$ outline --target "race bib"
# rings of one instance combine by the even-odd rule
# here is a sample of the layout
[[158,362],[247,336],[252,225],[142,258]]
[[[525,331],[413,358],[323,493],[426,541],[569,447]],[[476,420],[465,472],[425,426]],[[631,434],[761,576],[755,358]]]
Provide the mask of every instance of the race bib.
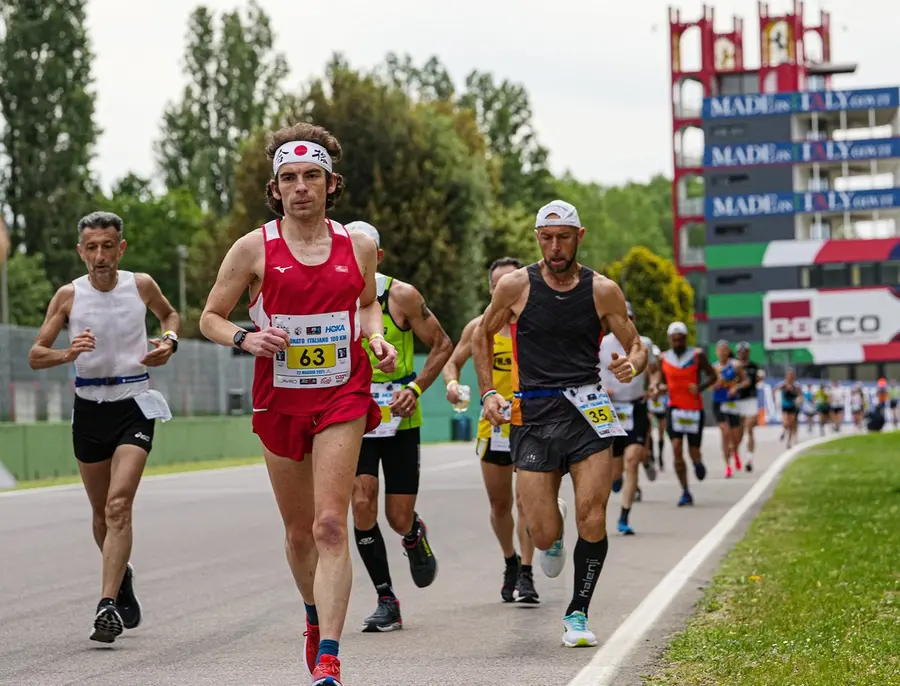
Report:
[[657,413],[661,413],[665,411],[665,396],[662,396],[654,400],[651,397],[648,401],[648,409],[652,412]]
[[624,436],[628,433],[623,429],[606,391],[596,384],[584,385],[586,386],[567,388],[564,395],[579,411],[591,425],[599,436],[603,438],[618,436]]
[[402,389],[402,385],[395,383],[390,382],[386,383],[373,383],[371,386],[371,393],[373,398],[379,406],[381,413],[381,421],[380,425],[365,435],[366,438],[371,438],[392,437],[396,435],[399,425],[402,421],[403,417],[392,415],[389,407],[393,399],[394,393]]
[[673,426],[673,433],[697,434],[700,430],[700,410],[690,410],[672,409],[671,414],[671,419]]
[[739,414],[739,410],[737,402],[738,401],[732,400],[721,403],[720,410],[723,414]]
[[627,432],[633,431],[634,427],[634,405],[630,403],[619,403],[613,405],[615,411],[622,428]]
[[159,391],[153,390],[145,390],[133,398],[144,416],[148,419],[159,419],[164,423],[172,419],[172,414],[165,398]]
[[290,337],[289,348],[276,354],[274,361],[274,388],[315,388],[344,385],[350,376],[350,353],[351,331],[349,312],[342,312],[308,315],[276,315],[272,317],[272,326],[284,330]]
[[[490,450],[498,452],[510,452],[510,423],[505,423],[498,426],[491,426]],[[511,406],[502,410],[504,418],[510,419],[511,413]]]

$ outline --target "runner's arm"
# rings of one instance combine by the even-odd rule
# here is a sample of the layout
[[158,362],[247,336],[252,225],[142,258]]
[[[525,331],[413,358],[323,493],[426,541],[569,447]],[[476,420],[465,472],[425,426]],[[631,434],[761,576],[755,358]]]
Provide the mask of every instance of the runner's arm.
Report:
[[602,321],[606,330],[613,334],[627,352],[626,356],[634,369],[634,376],[645,370],[648,360],[648,352],[647,347],[641,339],[635,326],[628,316],[625,299],[620,287],[613,281],[600,275],[595,275],[593,282],[593,294],[596,310]]
[[479,387],[479,394],[483,396],[485,392],[493,388],[493,337],[511,322],[514,315],[513,307],[521,295],[528,282],[528,276],[524,268],[504,275],[498,282],[491,300],[476,328],[473,339],[473,356]]
[[698,349],[698,361],[701,371],[705,373],[707,377],[699,386],[698,392],[701,393],[718,382],[719,380],[719,375],[717,371],[710,363],[706,352],[701,349]]
[[171,331],[177,335],[180,331],[180,316],[176,310],[162,292],[157,282],[148,274],[138,273],[135,277],[139,291],[148,309],[157,317],[160,322],[162,332]]
[[64,349],[53,349],[52,347],[62,329],[66,324],[74,297],[74,285],[66,284],[59,289],[50,301],[46,312],[44,321],[36,336],[35,341],[29,353],[29,365],[34,370],[41,370],[68,363],[76,358],[72,347]]
[[262,245],[260,232],[253,232],[238,239],[229,250],[222,262],[215,282],[208,296],[206,304],[200,318],[200,331],[207,339],[224,346],[233,347],[235,334],[243,328],[227,320],[243,293],[259,277],[255,272],[255,264]]
[[360,297],[359,313],[361,336],[366,339],[376,334],[384,334],[384,324],[381,306],[377,299],[377,288],[375,280],[375,276],[377,269],[377,246],[371,237],[360,231],[351,231],[350,233],[359,267],[365,282],[365,287]]
[[474,334],[481,319],[480,315],[468,323],[463,330],[459,342],[453,351],[442,371],[443,380],[446,386],[459,381],[460,371],[472,354]]
[[399,305],[405,319],[417,338],[429,346],[429,352],[422,370],[418,374],[414,382],[423,394],[431,386],[450,357],[453,350],[452,342],[437,318],[428,307],[423,296],[416,288],[407,283],[395,281],[389,292]]

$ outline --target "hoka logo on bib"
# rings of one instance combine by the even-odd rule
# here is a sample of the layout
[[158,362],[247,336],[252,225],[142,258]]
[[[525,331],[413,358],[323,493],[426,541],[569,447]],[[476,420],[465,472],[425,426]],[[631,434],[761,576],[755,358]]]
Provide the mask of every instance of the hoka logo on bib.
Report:
[[345,325],[341,324],[339,325],[330,325],[325,327],[325,333],[334,333],[347,331]]

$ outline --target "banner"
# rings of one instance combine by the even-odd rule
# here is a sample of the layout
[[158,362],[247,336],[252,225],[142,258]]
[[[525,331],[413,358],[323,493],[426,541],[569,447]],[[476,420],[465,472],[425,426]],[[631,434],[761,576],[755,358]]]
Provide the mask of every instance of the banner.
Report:
[[705,219],[821,213],[838,213],[848,211],[860,212],[900,208],[900,188],[850,191],[835,191],[792,193],[787,192],[743,195],[705,196]]
[[892,109],[900,107],[900,88],[896,87],[847,90],[815,91],[766,94],[746,94],[710,97],[703,100],[701,115],[703,119],[721,119],[726,118],[789,115],[817,112],[833,112],[871,109]]
[[704,150],[703,166],[712,168],[762,166],[780,164],[819,163],[900,158],[900,138],[877,139],[848,141],[829,140],[825,141],[758,143],[707,146]]

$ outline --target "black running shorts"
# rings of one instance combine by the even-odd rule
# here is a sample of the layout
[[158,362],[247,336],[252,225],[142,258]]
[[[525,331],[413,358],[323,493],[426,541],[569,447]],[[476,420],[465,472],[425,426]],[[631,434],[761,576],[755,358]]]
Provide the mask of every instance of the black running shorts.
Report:
[[571,465],[584,460],[611,447],[613,438],[600,438],[588,420],[572,405],[570,411],[560,412],[559,420],[551,423],[536,425],[511,425],[510,442],[513,462],[517,470],[540,472],[560,471],[567,474]]
[[476,443],[476,453],[482,461],[503,467],[513,466],[512,453],[509,451],[498,451],[490,448],[491,439],[487,438],[479,438]]
[[98,463],[111,459],[116,449],[121,445],[133,445],[144,449],[148,455],[151,451],[154,432],[155,420],[146,418],[136,402],[132,399],[110,402],[95,402],[75,396],[72,425],[73,448],[76,459],[83,463]]
[[385,493],[390,494],[414,495],[418,494],[420,478],[420,427],[400,430],[392,437],[363,438],[357,469],[357,476],[368,475],[379,478],[379,462],[384,473]]
[[675,430],[674,423],[672,420],[672,412],[673,408],[669,407],[667,411],[666,420],[666,432],[671,440],[681,439],[686,438],[689,446],[698,448],[702,445],[703,431],[705,420],[705,411],[700,409],[699,424],[699,429],[697,433],[692,434]]
[[646,442],[647,436],[650,431],[650,420],[647,405],[645,401],[638,401],[633,403],[634,407],[633,412],[633,427],[626,436],[616,436],[613,440],[613,446],[612,453],[613,457],[622,457],[627,447],[631,445],[639,445],[643,446]]
[[727,423],[730,428],[736,428],[740,426],[741,422],[741,416],[738,414],[733,414],[722,412],[722,403],[716,402],[713,406],[714,414],[717,424]]

